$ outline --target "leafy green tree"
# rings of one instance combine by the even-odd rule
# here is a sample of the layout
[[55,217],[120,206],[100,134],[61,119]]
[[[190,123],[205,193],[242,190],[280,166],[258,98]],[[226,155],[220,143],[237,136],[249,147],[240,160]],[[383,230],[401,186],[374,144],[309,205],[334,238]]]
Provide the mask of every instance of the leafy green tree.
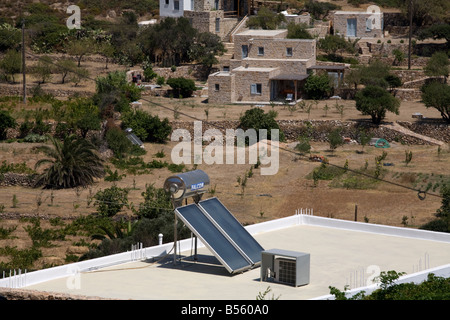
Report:
[[125,207],[128,207],[128,196],[129,190],[127,189],[120,188],[116,186],[111,187],[97,192],[94,197],[95,201],[94,205],[97,206],[97,212],[101,215],[107,217],[112,217],[115,215]]
[[21,31],[18,29],[10,25],[5,23],[0,25],[0,52],[4,52],[10,49],[17,49],[21,41]]
[[43,165],[49,165],[44,168],[43,173],[39,175],[35,185],[50,189],[56,189],[82,187],[86,187],[94,182],[95,178],[103,177],[104,173],[104,169],[103,162],[97,153],[94,146],[88,141],[75,135],[71,135],[64,138],[62,142],[53,137],[49,137],[52,147],[47,145],[36,148],[38,151],[44,153],[48,158],[39,160],[35,166],[35,170]]
[[330,94],[332,89],[330,84],[330,80],[327,74],[323,73],[318,75],[310,75],[306,80],[304,87],[305,92],[310,99],[318,100],[326,97]]
[[5,74],[10,76],[11,78],[13,83],[15,83],[15,74],[21,72],[22,67],[22,63],[21,54],[17,51],[13,49],[9,49],[6,53],[2,60],[0,60],[0,68]]
[[444,23],[440,23],[438,24],[434,24],[426,28],[421,29],[418,34],[418,39],[420,40],[424,40],[430,38],[437,40],[440,39],[445,39],[448,47],[450,43],[450,25],[449,23],[443,24]]
[[109,148],[113,151],[115,157],[120,159],[126,156],[127,153],[131,150],[132,146],[131,141],[127,138],[125,134],[119,127],[114,127],[107,130],[105,137]]
[[366,66],[362,68],[362,74],[361,83],[367,86],[371,85],[374,86],[378,86],[384,88],[388,88],[388,83],[386,79],[390,74],[391,67],[387,64],[377,59],[372,61]]
[[154,116],[144,111],[140,110],[133,111],[127,112],[122,115],[122,126],[124,129],[131,128],[136,135],[143,141],[151,142],[162,143],[166,142],[170,133],[172,129],[167,118],[161,120],[158,115]]
[[271,141],[271,129],[279,129],[279,141],[284,141],[285,139],[284,133],[281,131],[279,126],[275,119],[277,113],[270,112],[266,113],[260,108],[252,108],[247,110],[244,114],[240,119],[240,123],[239,128],[242,128],[244,130],[251,129],[255,129],[258,136],[258,140],[260,139],[259,132],[260,129],[264,129],[267,130],[267,139]]
[[74,61],[67,59],[63,59],[56,62],[56,72],[60,74],[61,74],[61,84],[64,84],[66,80],[66,77],[71,73],[76,71],[76,64]]
[[404,61],[405,57],[405,55],[403,51],[397,48],[393,50],[392,53],[394,55],[394,59],[393,64],[395,65],[399,65]]
[[344,139],[342,138],[341,131],[343,131],[339,128],[337,128],[335,129],[330,131],[329,135],[328,133],[328,138],[330,149],[333,151],[338,147],[344,144]]
[[208,75],[211,71],[213,65],[218,63],[216,56],[220,56],[225,52],[225,48],[219,36],[215,34],[208,32],[202,32],[197,35],[194,42],[191,47],[189,56],[192,60],[196,60],[199,63],[205,66],[207,70],[206,72]]
[[433,81],[430,83],[425,85],[421,88],[422,94],[422,100],[427,108],[431,107],[437,109],[440,113],[443,119],[448,123],[450,123],[450,86],[445,83],[441,83],[437,81]]
[[115,111],[122,112],[130,110],[129,104],[140,99],[142,90],[137,86],[126,81],[126,73],[121,71],[114,71],[109,73],[104,77],[98,77],[96,80],[96,92],[93,97],[94,102],[100,109],[101,114],[105,114],[105,110],[109,107],[112,107]]
[[146,184],[145,191],[141,193],[144,200],[142,203],[141,202],[136,210],[135,208],[135,213],[141,218],[153,219],[166,212],[170,212],[174,209],[171,201],[170,194],[166,193],[163,188],[157,188],[152,184]]
[[355,68],[351,68],[349,72],[345,72],[344,81],[347,85],[352,85],[354,86],[354,90],[357,90],[358,85],[361,84],[363,76],[363,69],[360,67],[353,67]]
[[341,7],[337,5],[330,2],[321,2],[313,0],[309,0],[305,2],[305,8],[315,19],[322,20],[328,14],[330,10],[336,10],[340,8]]
[[442,51],[439,51],[434,53],[428,61],[424,69],[426,75],[431,76],[444,76],[445,78],[445,82],[446,82],[449,75],[449,71],[450,61],[446,53]]
[[92,53],[95,52],[95,44],[93,40],[89,38],[82,38],[74,41],[70,41],[66,46],[66,50],[68,54],[76,57],[77,62],[77,66],[80,67],[81,65],[81,61],[83,57]]
[[39,83],[42,84],[52,79],[53,65],[52,66],[53,61],[50,56],[45,55],[41,57],[40,56],[37,63],[33,68],[32,70],[34,75],[39,78]]
[[278,28],[281,23],[287,21],[284,15],[280,13],[278,14],[270,9],[265,7],[261,7],[258,11],[257,15],[250,16],[248,20],[246,25],[248,28],[255,29],[274,30]]
[[18,125],[17,124],[14,118],[8,112],[4,110],[0,110],[0,140],[6,139],[5,138],[6,134],[6,130],[9,128],[14,128]]
[[380,124],[385,117],[387,110],[398,115],[399,111],[400,101],[384,89],[378,86],[369,85],[355,95],[356,109],[364,115],[370,115],[374,124]]
[[185,98],[191,97],[196,88],[195,83],[192,79],[182,78],[184,77],[180,77],[176,78],[171,78],[167,80],[167,84],[172,88],[174,92],[174,96],[179,97],[181,96]]
[[192,58],[190,56],[190,51],[192,47],[196,42],[196,38],[198,31],[192,26],[187,18],[182,17],[177,19],[170,17],[164,19],[159,23],[155,25],[147,27],[139,33],[138,40],[144,54],[151,59],[151,63],[157,63],[166,67],[177,66],[184,62],[190,62]]
[[307,30],[307,25],[303,23],[298,24],[294,23],[288,23],[287,28],[288,32],[286,38],[289,39],[313,39],[313,37]]

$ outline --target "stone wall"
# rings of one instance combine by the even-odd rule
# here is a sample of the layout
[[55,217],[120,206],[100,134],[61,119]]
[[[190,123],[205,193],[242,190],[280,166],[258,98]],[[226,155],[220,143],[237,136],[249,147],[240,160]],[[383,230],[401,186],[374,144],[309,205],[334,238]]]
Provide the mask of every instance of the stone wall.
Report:
[[34,176],[32,175],[24,174],[20,174],[8,172],[9,173],[0,174],[0,186],[3,187],[12,186],[33,187],[35,182]]
[[2,288],[0,286],[0,301],[3,300],[117,300],[115,299],[106,299],[106,298],[77,295],[64,294],[60,293],[53,293],[41,291],[29,290],[20,289]]
[[[208,103],[216,103],[221,104],[226,103],[230,103],[235,100],[235,92],[233,89],[235,85],[235,75],[228,72],[220,72],[210,75],[208,83]],[[220,86],[217,91],[216,85]]]
[[435,123],[413,122],[399,121],[398,123],[404,127],[416,133],[434,138],[442,141],[450,144],[450,125],[443,123]]
[[[334,33],[340,35],[347,37],[347,19],[356,19],[356,38],[378,38],[383,36],[381,28],[378,26],[381,26],[381,22],[382,14],[375,14],[363,12],[335,12],[332,16],[333,25]],[[375,19],[375,23],[371,30],[369,31],[366,30],[366,19]]]
[[[307,130],[306,123],[310,123],[313,129],[311,139],[317,142],[328,142],[328,133],[333,129],[338,128],[342,128],[342,136],[358,140],[360,130],[365,129],[375,137],[379,138],[383,138],[390,142],[396,142],[408,145],[431,145],[431,143],[422,139],[415,137],[381,126],[377,126],[371,123],[367,122],[341,121],[337,120],[278,120],[277,122],[284,133],[288,141],[296,141],[299,136],[306,134]],[[442,141],[450,141],[450,129],[448,125],[446,126],[440,123],[425,125],[419,124],[410,124],[411,130]],[[236,129],[239,125],[239,121],[233,121],[211,121],[202,123],[202,128],[203,132],[208,129],[220,129],[225,136],[225,129]],[[188,130],[193,136],[193,122],[176,121],[172,122],[173,130],[178,128]]]

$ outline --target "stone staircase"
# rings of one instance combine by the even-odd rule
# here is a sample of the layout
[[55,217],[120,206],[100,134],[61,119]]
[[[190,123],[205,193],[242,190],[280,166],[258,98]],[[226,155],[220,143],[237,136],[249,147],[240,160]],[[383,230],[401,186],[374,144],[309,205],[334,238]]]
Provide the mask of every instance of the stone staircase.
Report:
[[372,58],[372,54],[370,48],[370,47],[367,41],[360,41],[362,40],[358,41],[359,52],[359,56],[358,59],[360,63],[369,63],[370,59]]

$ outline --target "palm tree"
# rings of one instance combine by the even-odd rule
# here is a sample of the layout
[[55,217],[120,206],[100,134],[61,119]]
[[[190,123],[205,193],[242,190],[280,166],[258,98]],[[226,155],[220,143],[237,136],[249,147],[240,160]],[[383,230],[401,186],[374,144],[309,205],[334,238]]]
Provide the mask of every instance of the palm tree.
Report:
[[104,176],[104,170],[103,161],[96,152],[94,146],[88,141],[75,135],[69,135],[62,141],[50,136],[53,147],[47,146],[38,147],[38,151],[42,152],[51,159],[42,159],[37,162],[35,166],[36,169],[44,164],[50,164],[38,178],[36,182],[36,186],[42,186],[48,189],[55,189],[81,187],[85,187],[93,183],[95,178],[99,178]]

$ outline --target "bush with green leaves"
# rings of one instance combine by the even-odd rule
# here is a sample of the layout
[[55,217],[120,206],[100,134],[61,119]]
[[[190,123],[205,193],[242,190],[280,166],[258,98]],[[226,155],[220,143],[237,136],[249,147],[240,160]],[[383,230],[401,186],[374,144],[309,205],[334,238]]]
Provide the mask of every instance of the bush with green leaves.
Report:
[[93,98],[94,103],[100,108],[101,114],[104,109],[112,106],[115,111],[120,112],[129,111],[130,107],[129,104],[140,99],[142,90],[141,88],[127,81],[125,72],[119,71],[109,72],[105,77],[98,77],[96,80],[96,92]]
[[313,39],[313,37],[307,30],[308,26],[306,24],[302,23],[288,23],[287,28],[288,32],[286,38],[289,39]]
[[378,125],[385,118],[387,110],[391,112],[398,115],[399,111],[400,101],[383,88],[378,86],[368,85],[362,90],[356,93],[355,97],[356,105],[356,109],[364,115],[370,115],[373,123]]
[[275,12],[269,8],[265,7],[261,7],[258,11],[257,15],[253,15],[248,18],[246,25],[247,27],[253,29],[275,30],[279,27],[281,23],[287,21],[284,15],[280,13]]
[[182,78],[184,77],[180,77],[176,78],[171,78],[166,81],[166,82],[173,90],[174,96],[176,97],[180,97],[187,98],[192,96],[192,94],[196,89],[195,83],[192,79]]
[[14,49],[9,49],[0,61],[0,68],[6,76],[5,76],[8,81],[8,79],[13,83],[15,83],[15,75],[20,72],[21,72],[22,66],[22,60],[20,52],[19,52]]
[[448,123],[450,123],[450,85],[436,81],[432,81],[431,83],[425,85],[421,88],[422,94],[422,100],[426,107],[429,108],[431,107],[436,109],[441,115],[444,120]]
[[95,201],[94,205],[97,206],[97,212],[102,216],[108,217],[112,217],[122,210],[125,207],[129,207],[128,200],[128,196],[129,190],[127,189],[120,188],[116,186],[111,187],[97,192],[94,197]]
[[284,133],[281,131],[279,125],[275,119],[276,115],[276,112],[268,111],[270,112],[266,113],[260,108],[251,108],[244,113],[244,115],[240,119],[239,129],[240,127],[244,130],[252,129],[256,130],[257,138],[259,142],[260,138],[259,131],[261,129],[267,130],[267,139],[270,140],[272,139],[271,132],[272,129],[279,130],[279,141],[284,141],[285,139]]
[[316,100],[322,99],[330,95],[332,88],[330,82],[329,76],[325,73],[318,75],[310,75],[306,80],[304,87],[305,93],[307,94],[308,98]]
[[21,33],[20,29],[14,27],[8,24],[5,23],[0,25],[0,52],[2,52],[6,51],[10,49],[17,49],[21,41]]
[[139,137],[142,141],[159,143],[163,143],[167,141],[168,137],[172,130],[172,128],[169,123],[169,120],[165,117],[162,121],[157,115],[153,116],[149,113],[145,111],[139,110],[136,110],[127,112],[122,115],[122,129],[131,128],[134,134]]
[[6,130],[9,128],[15,128],[17,125],[16,120],[11,116],[9,112],[4,110],[0,110],[0,140],[2,140],[6,138]]
[[113,151],[115,157],[120,159],[124,157],[128,154],[132,147],[131,141],[127,138],[125,134],[119,127],[114,127],[107,130],[105,137],[109,148]]
[[341,128],[337,128],[330,131],[327,138],[328,138],[329,145],[331,150],[333,151],[338,147],[344,144],[344,140],[341,134],[342,130]]

